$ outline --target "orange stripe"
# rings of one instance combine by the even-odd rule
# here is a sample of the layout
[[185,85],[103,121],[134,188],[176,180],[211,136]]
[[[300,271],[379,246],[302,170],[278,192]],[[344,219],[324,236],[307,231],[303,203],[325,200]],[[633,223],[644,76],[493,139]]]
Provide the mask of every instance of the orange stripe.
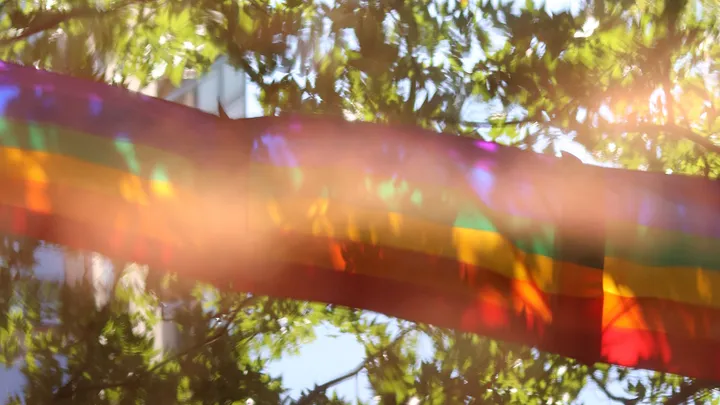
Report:
[[720,310],[711,308],[691,305],[661,299],[624,297],[611,294],[604,295],[603,328],[628,329],[659,332],[672,336],[690,339],[707,339],[718,340],[720,345]]
[[143,206],[78,188],[16,179],[0,178],[0,204],[27,209],[31,211],[62,216],[94,226],[105,228],[109,231],[116,230],[134,233],[139,233],[158,240],[175,244],[182,244],[188,241],[187,235],[192,228],[189,216],[183,216],[189,207],[177,204],[159,202]]
[[191,202],[197,199],[193,192],[178,187],[171,182],[156,180],[147,180],[124,171],[98,165],[70,157],[37,151],[29,151],[16,148],[0,147],[0,175],[14,179],[29,180],[37,189],[28,193],[28,203],[39,209],[48,209],[49,202],[43,198],[42,185],[57,184],[104,195],[140,205],[149,205],[159,201],[178,201]]

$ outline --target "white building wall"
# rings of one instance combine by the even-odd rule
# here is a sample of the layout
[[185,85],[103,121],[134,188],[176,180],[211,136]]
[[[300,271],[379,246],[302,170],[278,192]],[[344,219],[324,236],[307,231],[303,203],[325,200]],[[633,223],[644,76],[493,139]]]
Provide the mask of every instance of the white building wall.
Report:
[[168,94],[165,98],[169,100],[179,102],[212,114],[218,114],[218,101],[222,104],[225,111],[231,118],[245,118],[247,114],[247,81],[246,74],[228,64],[227,59],[223,57],[218,59],[211,67],[210,71],[200,78],[186,81],[182,86]]
[[196,87],[187,91],[193,91],[197,93],[196,104],[194,107],[206,112],[213,114],[218,114],[217,102],[220,98],[219,86],[218,85],[220,81],[220,73],[216,71],[210,71],[208,75],[200,79],[200,81],[195,83]]
[[63,254],[63,264],[64,282],[70,285],[75,285],[84,278],[88,280],[94,288],[96,305],[99,308],[103,307],[109,300],[112,293],[114,274],[111,262],[103,256],[97,253],[91,253],[72,251],[68,251]]

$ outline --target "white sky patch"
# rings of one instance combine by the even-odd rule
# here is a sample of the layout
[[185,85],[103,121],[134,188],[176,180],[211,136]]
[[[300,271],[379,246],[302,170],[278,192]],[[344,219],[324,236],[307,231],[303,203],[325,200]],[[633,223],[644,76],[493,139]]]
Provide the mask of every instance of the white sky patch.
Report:
[[599,26],[598,20],[591,16],[587,20],[584,24],[581,31],[576,32],[573,37],[580,38],[586,38],[592,35]]

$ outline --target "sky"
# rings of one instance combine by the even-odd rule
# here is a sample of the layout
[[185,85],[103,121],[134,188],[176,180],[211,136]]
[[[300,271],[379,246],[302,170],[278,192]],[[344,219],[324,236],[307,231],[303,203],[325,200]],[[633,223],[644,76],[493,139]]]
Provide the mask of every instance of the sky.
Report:
[[[354,336],[340,334],[331,327],[324,326],[317,329],[317,340],[302,347],[299,355],[286,357],[270,365],[270,373],[277,375],[282,375],[286,386],[290,388],[290,395],[297,398],[302,390],[311,388],[316,384],[321,384],[338,376],[357,366],[365,356],[363,346],[355,340]],[[371,397],[367,377],[362,373],[357,377],[337,385],[335,389],[340,395],[350,399],[356,398],[367,401]],[[16,390],[23,380],[16,370],[8,370],[0,367],[0,403],[4,402],[7,394]],[[249,117],[264,115],[257,98],[259,93],[258,88],[250,84],[248,88],[246,112]],[[62,268],[56,254],[42,254],[37,270],[48,274],[55,273]],[[608,403],[608,399],[595,387],[588,385],[579,399],[588,404],[599,403]],[[577,7],[577,1],[569,0],[549,0],[544,3],[548,11],[557,11]],[[428,344],[424,341],[419,349],[421,355],[429,356],[431,351]],[[573,154],[579,155],[583,161],[588,161],[588,156],[582,151],[568,146]],[[525,1],[518,1],[521,5]]]

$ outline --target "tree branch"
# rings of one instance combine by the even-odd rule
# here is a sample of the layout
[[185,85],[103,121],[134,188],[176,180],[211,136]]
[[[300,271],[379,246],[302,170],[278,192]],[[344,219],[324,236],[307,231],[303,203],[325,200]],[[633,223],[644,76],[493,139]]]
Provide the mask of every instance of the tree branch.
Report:
[[[57,391],[54,396],[55,401],[71,398],[79,392],[100,390],[104,389],[130,386],[139,382],[143,377],[160,369],[169,363],[190,354],[195,351],[212,344],[224,337],[242,309],[246,308],[253,305],[259,300],[259,296],[251,296],[240,303],[234,308],[226,313],[229,317],[223,326],[210,336],[163,360],[149,368],[132,374],[124,380],[93,384],[84,385],[80,382],[71,380]],[[249,339],[261,332],[257,331],[245,337],[245,340]]]
[[299,399],[296,405],[309,405],[318,399],[318,397],[324,393],[333,386],[353,377],[361,372],[366,367],[366,362],[364,361],[354,368],[344,374],[316,387]]
[[634,404],[639,400],[636,398],[628,398],[620,397],[611,393],[607,388],[605,384],[592,372],[588,374],[593,381],[607,397],[612,400],[618,402],[628,405]]
[[111,14],[136,3],[144,3],[148,0],[126,0],[112,8],[104,10],[90,7],[77,8],[69,11],[59,12],[55,12],[41,11],[37,13],[35,19],[31,20],[31,24],[18,35],[0,39],[0,47],[11,45],[19,41],[25,40],[34,35],[57,27],[62,24],[73,19],[82,19]]
[[360,373],[366,366],[370,362],[381,356],[401,342],[404,337],[412,330],[410,329],[405,329],[389,344],[372,356],[368,357],[355,367],[349,371],[327,382],[317,386],[313,389],[299,398],[295,405],[308,405],[312,404],[317,400],[319,396],[324,394],[329,389],[335,385],[353,377]]
[[[689,128],[673,124],[629,123],[612,123],[610,124],[605,124],[595,127],[599,130],[609,132],[634,133],[643,133],[655,136],[661,133],[665,133],[688,140],[702,147],[709,152],[720,154],[720,145],[714,143],[709,139],[697,133]],[[472,126],[480,128],[494,128],[518,125],[525,125],[534,124],[546,127],[554,127],[560,129],[572,131],[576,128],[556,125],[553,122],[524,119],[520,120],[507,121],[495,123],[491,122],[482,122],[462,121],[462,125]]]
[[677,137],[686,139],[702,147],[708,151],[720,154],[720,145],[715,144],[707,138],[695,132],[689,128],[680,126],[675,124],[664,124],[666,125],[644,123],[638,124],[613,124],[600,126],[599,129],[618,132],[633,132],[644,133],[652,135],[656,135],[661,132],[673,135]]
[[709,380],[694,380],[693,382],[683,385],[678,392],[668,397],[664,403],[666,405],[679,405],[685,403],[702,391],[717,388],[719,383]]

